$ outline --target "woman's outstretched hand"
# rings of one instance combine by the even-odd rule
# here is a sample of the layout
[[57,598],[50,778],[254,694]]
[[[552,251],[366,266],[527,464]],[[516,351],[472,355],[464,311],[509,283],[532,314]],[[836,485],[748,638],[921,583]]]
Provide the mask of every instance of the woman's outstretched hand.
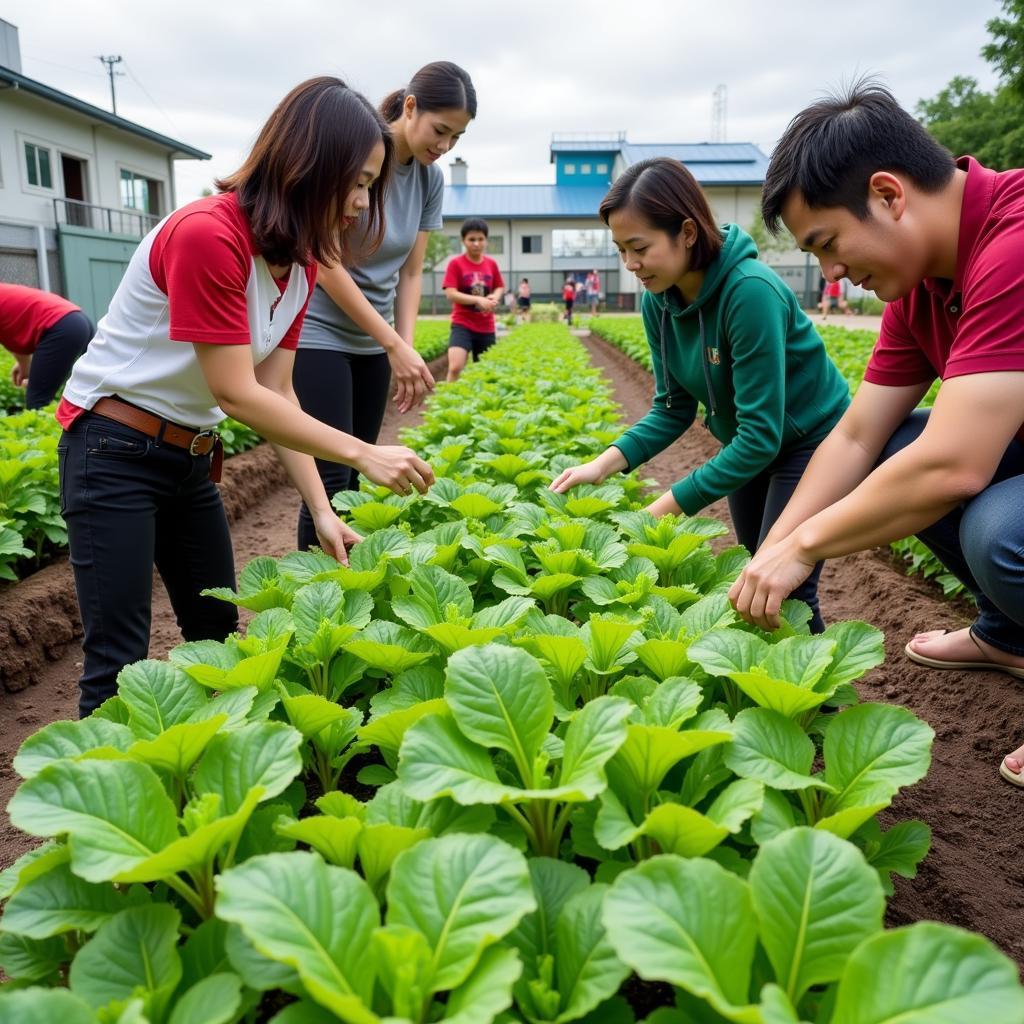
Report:
[[394,345],[387,353],[396,387],[394,399],[400,412],[404,413],[421,404],[427,395],[434,390],[435,382],[426,363],[412,346],[403,341]]
[[415,490],[422,494],[434,483],[435,479],[430,465],[405,446],[383,445],[367,445],[365,453],[355,465],[356,469],[374,483],[387,487],[399,496],[407,496]]
[[556,493],[564,493],[576,486],[582,484],[600,484],[605,476],[595,460],[584,464],[567,468],[550,484],[549,489]]

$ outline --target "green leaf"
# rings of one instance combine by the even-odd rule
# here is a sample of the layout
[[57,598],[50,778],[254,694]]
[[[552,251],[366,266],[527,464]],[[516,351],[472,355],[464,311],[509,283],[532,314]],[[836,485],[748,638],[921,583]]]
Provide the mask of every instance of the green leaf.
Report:
[[590,884],[589,876],[583,869],[572,864],[546,857],[532,857],[527,861],[537,908],[523,918],[508,938],[508,942],[521,952],[528,976],[535,975],[539,959],[546,955],[554,955],[557,946],[556,926],[563,907],[570,898],[587,890]]
[[652,794],[661,784],[666,774],[680,761],[708,747],[729,742],[732,738],[731,731],[692,729],[681,731],[668,726],[638,725],[630,724],[627,729],[627,737],[609,766],[609,771],[618,788],[625,790],[636,790],[640,796]]
[[52,722],[30,736],[21,744],[11,766],[23,778],[31,778],[52,762],[66,758],[74,758],[89,752],[102,753],[103,748],[126,752],[135,738],[130,729],[124,726],[90,716],[81,720]]
[[105,921],[125,907],[125,897],[109,884],[95,884],[87,882],[72,873],[69,866],[65,863],[34,879],[14,894],[6,904],[3,917],[3,931],[41,939],[73,930],[93,932]]
[[737,780],[726,787],[704,814],[684,805],[672,803],[661,804],[650,813],[643,824],[643,831],[654,839],[664,851],[686,857],[700,857],[714,848],[730,834],[735,834],[749,818],[761,808],[763,800],[763,788],[760,783],[750,780]]
[[469,977],[485,948],[508,934],[536,905],[524,856],[500,840],[487,835],[452,835],[423,841],[402,854],[394,864],[387,890],[388,924],[403,924],[424,934],[433,953],[433,986],[436,991],[454,989]]
[[177,1002],[167,1024],[233,1024],[241,1007],[241,979],[233,973],[218,973],[206,977],[190,988]]
[[6,900],[30,882],[70,860],[70,852],[66,844],[51,840],[27,851],[0,873],[0,900]]
[[473,741],[487,747],[495,747],[511,754],[521,774],[523,785],[528,788],[534,785],[534,765],[542,743],[551,728],[554,711],[551,687],[541,665],[525,651],[506,646],[488,645],[459,651],[448,660],[446,681],[446,697],[461,732]]
[[74,1024],[95,1024],[95,1017],[86,1003],[65,989],[30,988],[5,992],[0,988],[0,1024]]
[[831,663],[817,687],[834,689],[840,685],[851,683],[868,671],[884,661],[884,636],[881,631],[863,622],[846,621],[831,624],[823,635],[836,643]]
[[658,680],[663,680],[673,676],[682,676],[689,664],[688,645],[675,640],[663,638],[652,638],[635,647],[635,652],[640,660]]
[[70,956],[65,940],[60,937],[39,940],[0,931],[0,966],[9,978],[26,982],[53,979]]
[[430,830],[423,827],[409,827],[388,823],[371,823],[365,825],[358,838],[358,852],[362,873],[375,892],[379,890],[380,884],[391,869],[396,858],[405,850],[426,839],[431,838]]
[[1024,992],[1018,978],[1018,967],[983,937],[941,924],[923,922],[878,934],[861,944],[848,960],[841,979],[831,1024],[977,1024],[985,1022],[1024,1020]]
[[746,1002],[757,935],[747,884],[718,865],[706,860],[689,860],[669,855],[656,857],[619,876],[607,893],[603,918],[608,937],[619,958],[646,980],[665,981],[709,1002],[720,1013],[742,1024],[760,1024],[756,1008],[736,1013]]
[[561,1010],[555,1024],[564,1024],[582,1017],[615,994],[630,973],[630,969],[619,959],[606,933],[602,918],[606,886],[594,885],[568,900],[558,917],[556,971],[559,991],[561,995]]
[[170,726],[185,722],[206,705],[208,698],[202,687],[195,683],[177,666],[162,661],[144,660],[125,667],[118,675],[118,694],[129,710],[129,726],[137,738],[153,739]]
[[415,566],[408,578],[412,593],[411,597],[393,599],[392,608],[397,616],[414,628],[423,628],[450,620],[449,609],[453,608],[459,616],[468,619],[473,615],[473,599],[468,586],[463,580],[436,566]]
[[68,833],[72,868],[77,875],[91,882],[105,882],[132,868],[178,838],[175,809],[156,774],[147,766],[130,761],[56,761],[19,787],[7,808],[13,824],[32,835],[55,836]]
[[378,906],[365,882],[351,871],[327,865],[313,853],[292,852],[255,857],[217,877],[218,894],[217,916],[238,925],[257,952],[296,971],[308,992],[316,1001],[351,1024],[376,1024],[377,1018],[369,1008],[375,971],[365,960],[372,932],[379,922]]
[[261,693],[269,689],[275,682],[286,647],[282,646],[253,656],[242,658],[229,668],[225,668],[204,664],[192,664],[183,668],[189,677],[209,689],[221,691],[246,687],[254,687]]
[[897,791],[920,780],[927,771],[934,732],[927,724],[905,709],[887,705],[869,703],[848,708],[835,716],[828,729],[824,741],[825,779],[836,791],[826,798],[819,827],[828,829],[845,838],[867,818],[856,821],[856,811],[887,806]]
[[661,682],[644,705],[644,721],[651,725],[678,728],[696,715],[704,697],[703,691],[695,681],[685,676],[670,676]]
[[72,992],[82,998],[92,1007],[98,1008],[114,1000],[124,1000],[142,994],[146,1015],[159,1021],[183,973],[177,948],[180,913],[166,903],[127,908],[101,926],[92,939],[79,951],[71,965],[69,983]]
[[837,981],[849,956],[861,941],[881,930],[885,899],[878,877],[854,846],[826,832],[797,827],[771,840],[762,847],[749,874],[751,898],[760,926],[760,937],[775,972],[775,979],[795,1006],[811,986]]
[[514,951],[500,946],[492,946],[483,952],[476,966],[470,975],[448,998],[443,1019],[448,1024],[489,1024],[513,1003],[513,987],[522,972],[522,964]]
[[433,645],[423,637],[411,630],[386,620],[376,620],[345,644],[346,649],[372,667],[394,676],[428,660],[435,654]]
[[893,872],[907,878],[916,878],[918,864],[928,852],[931,841],[931,830],[927,824],[916,819],[899,823],[883,833],[874,849],[866,853],[869,864],[879,872]]
[[448,714],[433,714],[419,721],[406,732],[400,751],[398,777],[404,791],[415,800],[428,801],[447,795],[462,805],[481,803],[496,804],[516,794],[514,789],[499,782],[491,757],[485,748],[473,743],[463,735]]
[[366,806],[365,817],[366,824],[394,824],[416,829],[423,828],[429,830],[432,835],[438,836],[451,832],[487,832],[494,822],[494,812],[487,806],[463,807],[448,798],[444,798],[423,802],[414,799],[407,794],[399,782],[392,782],[380,787]]
[[198,722],[192,721],[172,725],[155,738],[138,740],[127,750],[131,757],[156,769],[166,771],[173,775],[183,778],[202,754],[216,734],[228,721],[228,714],[218,714]]
[[445,712],[449,706],[443,698],[422,701],[410,707],[397,710],[377,716],[358,731],[360,744],[376,746],[381,750],[389,764],[393,764],[406,733],[413,724],[428,715]]
[[308,693],[295,696],[288,696],[287,691],[280,687],[281,702],[290,723],[307,739],[312,739],[333,724],[344,723],[354,731],[361,722],[361,715],[357,710],[344,707],[317,694]]
[[583,800],[594,799],[607,785],[605,766],[625,741],[627,733],[626,722],[634,706],[622,698],[604,696],[588,702],[571,720],[564,736],[564,751],[558,776],[558,794],[562,799]]
[[358,818],[327,815],[313,815],[297,820],[281,816],[273,827],[278,834],[306,844],[322,856],[329,864],[351,869],[356,859],[358,838],[364,826]]
[[735,731],[732,744],[725,752],[725,764],[739,776],[758,780],[775,789],[789,790],[820,788],[831,791],[831,786],[810,774],[815,752],[813,742],[796,723],[775,711],[764,708],[753,708],[740,711],[733,721]]
[[302,769],[301,747],[302,737],[298,731],[283,723],[259,722],[231,732],[218,734],[210,744],[196,770],[194,784],[197,791],[215,793],[222,797],[222,813],[231,814],[241,806],[252,788],[261,787],[263,791],[262,799],[269,799],[283,792]]

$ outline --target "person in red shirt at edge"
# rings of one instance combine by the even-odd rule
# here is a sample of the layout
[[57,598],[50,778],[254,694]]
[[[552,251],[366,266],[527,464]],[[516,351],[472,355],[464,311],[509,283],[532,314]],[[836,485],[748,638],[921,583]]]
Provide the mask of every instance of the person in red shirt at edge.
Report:
[[[883,88],[869,80],[812,105],[795,117],[772,155],[761,200],[765,225],[775,231],[781,219],[803,249],[816,255],[827,280],[850,279],[889,303],[863,382],[846,414],[817,450],[785,510],[729,594],[744,619],[768,629],[778,624],[780,602],[821,561],[916,534],[976,596],[979,616],[970,628],[921,632],[908,641],[905,652],[913,661],[937,669],[988,669],[1024,679],[1024,295],[1024,169],[995,173],[968,156],[956,160]],[[999,771],[1009,781],[1023,786],[1024,746],[1004,758]],[[942,383],[932,410],[914,410],[936,377]]]
[[15,363],[10,374],[15,387],[26,387],[25,406],[29,409],[40,408],[51,403],[67,378],[76,359],[83,353],[93,334],[93,325],[79,307],[55,293],[16,284],[0,283],[0,343],[14,355]]
[[486,220],[470,217],[461,225],[461,235],[465,252],[451,259],[447,266],[442,285],[447,297],[453,304],[449,345],[447,382],[458,380],[471,352],[474,362],[495,343],[495,325],[494,312],[504,292],[505,284],[496,262],[486,255],[489,230]]
[[87,716],[115,691],[118,671],[148,654],[153,561],[165,583],[185,639],[222,638],[238,627],[234,606],[199,594],[203,588],[234,585],[232,545],[216,480],[220,453],[215,428],[226,413],[266,436],[311,511],[323,551],[346,563],[346,548],[362,539],[333,512],[314,464],[314,457],[346,464],[397,493],[424,492],[434,480],[430,467],[404,446],[371,446],[302,412],[291,384],[295,350],[319,261],[329,263],[348,257],[344,231],[365,213],[371,238],[383,233],[382,200],[392,156],[391,134],[371,103],[336,78],[320,76],[293,88],[269,117],[241,169],[217,183],[219,194],[192,202],[165,218],[139,245],[87,351],[75,365],[56,415],[65,430],[59,445],[61,500],[84,629],[80,713]]

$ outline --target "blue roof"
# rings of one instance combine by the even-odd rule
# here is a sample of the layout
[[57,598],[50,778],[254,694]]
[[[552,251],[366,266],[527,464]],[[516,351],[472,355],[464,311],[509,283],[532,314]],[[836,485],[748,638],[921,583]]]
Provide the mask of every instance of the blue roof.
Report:
[[449,186],[444,189],[443,217],[461,219],[472,216],[499,218],[597,218],[597,209],[608,188],[604,186],[592,187],[575,185],[568,187],[550,185],[465,185]]
[[657,157],[672,157],[684,163],[702,185],[763,185],[768,165],[768,157],[755,145],[751,143],[638,144],[624,143],[621,147],[621,153],[627,165]]

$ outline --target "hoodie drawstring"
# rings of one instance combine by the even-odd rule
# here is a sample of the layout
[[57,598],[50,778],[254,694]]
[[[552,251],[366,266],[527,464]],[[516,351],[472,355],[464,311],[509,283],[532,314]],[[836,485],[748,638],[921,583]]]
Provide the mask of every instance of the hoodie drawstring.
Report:
[[667,301],[663,306],[662,311],[660,330],[660,341],[662,365],[665,376],[666,388],[666,407],[671,409],[671,389],[669,386],[669,373],[667,361],[666,331],[668,312]]
[[698,309],[699,339],[701,350],[702,365],[708,397],[708,412],[713,418],[717,413],[708,358],[705,335],[705,328],[702,310]]

